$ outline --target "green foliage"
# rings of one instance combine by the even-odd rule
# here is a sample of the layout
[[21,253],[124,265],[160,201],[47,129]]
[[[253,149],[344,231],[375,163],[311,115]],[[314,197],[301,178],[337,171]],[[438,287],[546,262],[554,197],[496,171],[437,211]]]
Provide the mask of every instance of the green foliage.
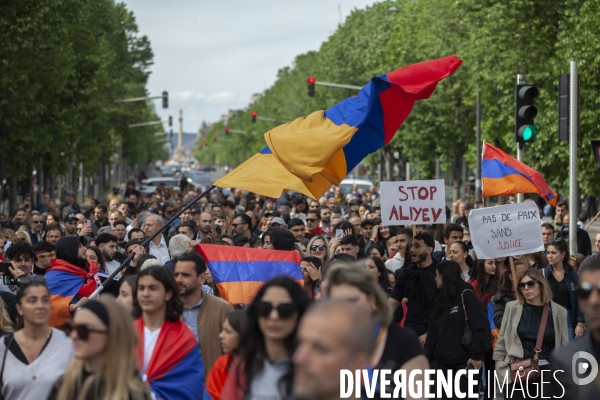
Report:
[[133,14],[112,0],[4,0],[0,5],[0,60],[2,67],[0,79],[0,155],[5,175],[28,179],[40,158],[51,173],[65,173],[70,162],[83,162],[88,173],[99,166],[102,160],[121,153],[132,164],[139,164],[168,156],[163,147],[156,144],[155,127],[129,129],[127,124],[158,119],[150,103],[114,103],[118,99],[147,95],[145,88],[153,55],[147,38],[138,34]]
[[[464,158],[471,169],[475,167],[475,109],[477,86],[482,87],[482,130],[484,139],[514,155],[517,151],[514,136],[514,90],[517,74],[524,74],[527,83],[535,84],[540,91],[536,124],[541,129],[534,142],[525,146],[525,163],[540,171],[554,190],[566,193],[568,189],[568,144],[557,140],[556,84],[559,74],[568,72],[570,59],[579,60],[581,107],[579,154],[579,182],[583,193],[600,193],[600,180],[594,178],[597,173],[589,142],[598,132],[600,101],[600,0],[400,0],[380,2],[363,10],[355,10],[322,45],[319,50],[297,56],[292,66],[280,69],[276,83],[246,110],[241,110],[228,121],[230,128],[249,131],[241,140],[235,140],[195,152],[201,162],[216,161],[234,166],[240,164],[264,146],[263,134],[278,123],[260,121],[251,124],[250,111],[255,110],[262,116],[288,120],[327,108],[353,94],[352,90],[316,86],[316,96],[308,98],[306,80],[311,74],[318,80],[363,86],[371,77],[417,62],[457,54],[463,61],[462,67],[451,77],[441,82],[430,99],[418,103],[388,147],[401,153],[411,161],[418,161],[422,179],[433,177],[436,155],[440,158],[442,168],[451,172],[455,189],[460,182],[460,166]],[[210,136],[223,133],[223,124],[216,124]],[[375,164],[378,157],[369,156],[366,163]],[[399,12],[391,12],[389,7],[395,7]],[[229,135],[239,139],[238,133]]]

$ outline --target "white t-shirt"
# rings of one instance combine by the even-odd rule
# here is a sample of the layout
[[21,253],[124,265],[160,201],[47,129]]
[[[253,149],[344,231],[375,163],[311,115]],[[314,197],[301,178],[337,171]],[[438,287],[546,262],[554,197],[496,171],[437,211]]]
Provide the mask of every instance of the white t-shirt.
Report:
[[108,274],[109,275],[120,266],[120,263],[118,261],[114,260],[106,262],[105,261],[105,265],[106,271]]
[[144,356],[142,373],[144,377],[143,381],[146,381],[146,371],[149,363],[153,354],[157,340],[160,334],[161,328],[154,331],[150,331],[147,327],[144,327]]

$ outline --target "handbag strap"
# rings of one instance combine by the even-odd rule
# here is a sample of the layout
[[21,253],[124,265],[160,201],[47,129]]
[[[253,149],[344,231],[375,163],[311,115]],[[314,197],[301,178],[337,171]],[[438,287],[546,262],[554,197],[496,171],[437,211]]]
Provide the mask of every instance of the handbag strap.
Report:
[[465,317],[465,321],[468,321],[468,318],[464,301],[464,297],[463,295],[465,291],[470,290],[468,289],[464,289],[462,293],[461,292],[461,297],[462,305]]
[[10,333],[7,338],[7,336],[4,337],[5,348],[5,352],[3,356],[3,360],[1,369],[0,370],[0,399],[4,399],[4,396],[2,394],[2,390],[4,386],[3,377],[5,366],[6,358],[9,351],[9,347],[10,347],[12,343],[14,338],[14,334]]
[[547,323],[548,316],[550,303],[549,302],[545,304],[542,314],[542,316],[534,351],[534,360],[538,361],[538,355],[541,350],[542,343],[545,330]]

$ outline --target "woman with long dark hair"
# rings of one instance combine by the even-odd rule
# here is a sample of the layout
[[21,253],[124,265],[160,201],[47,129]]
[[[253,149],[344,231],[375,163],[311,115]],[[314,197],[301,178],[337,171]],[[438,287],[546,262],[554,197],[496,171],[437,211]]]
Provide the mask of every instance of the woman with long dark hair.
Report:
[[584,332],[584,326],[585,320],[581,310],[575,293],[575,289],[578,284],[578,275],[568,263],[570,257],[568,248],[564,240],[559,239],[548,242],[547,251],[549,265],[545,267],[542,271],[550,286],[553,296],[553,301],[564,307],[567,311],[567,325],[569,341],[571,341],[582,336]]
[[19,290],[16,296],[16,307],[19,315],[18,330],[13,334],[5,336],[0,341],[0,352],[2,363],[0,367],[1,396],[5,399],[29,400],[34,399],[46,399],[57,379],[63,374],[73,355],[71,341],[65,333],[48,325],[51,307],[50,292],[42,276],[23,277],[19,278]]
[[94,262],[100,266],[101,270],[105,271],[106,270],[105,265],[105,261],[103,256],[102,253],[98,247],[90,245],[86,246],[86,260]]
[[384,245],[382,243],[384,242],[379,242],[369,241],[369,242],[365,247],[366,255],[369,256],[373,256],[377,257],[383,261],[387,260],[386,253],[386,249]]
[[67,328],[73,341],[73,352],[75,357],[60,380],[56,384],[48,400],[65,399],[81,400],[90,399],[107,400],[111,399],[130,400],[143,400],[150,399],[150,392],[140,379],[137,369],[136,347],[138,340],[130,313],[109,296],[103,296],[99,299],[87,302],[76,313],[72,323]]
[[320,281],[321,277],[321,270],[322,264],[320,259],[316,257],[312,256],[308,256],[302,258],[300,265],[302,271],[304,282],[304,289],[311,300],[315,299],[316,295],[319,290]]
[[171,269],[160,266],[152,266],[140,271],[137,277],[134,300],[134,313],[142,316],[133,323],[140,339],[137,348],[137,354],[143,380],[149,384],[151,390],[157,398],[168,399],[196,399],[200,393],[204,393],[204,367],[195,336],[182,320],[183,305],[180,299],[179,288]]
[[[482,365],[482,356],[491,348],[492,340],[489,323],[479,300],[474,293],[470,284],[463,280],[461,266],[455,261],[444,261],[436,265],[436,275],[435,280],[439,293],[435,301],[433,308],[425,345],[425,351],[430,361],[436,358],[438,371],[447,375],[450,371],[454,377],[457,372],[471,366],[478,371]],[[471,330],[472,339],[470,344],[463,344],[462,339],[466,326]],[[467,392],[468,386],[466,375],[463,375],[460,381],[460,388],[463,392]],[[454,398],[446,393],[442,393],[442,398]]]
[[293,369],[290,357],[294,350],[296,333],[298,322],[308,307],[309,299],[305,292],[296,281],[287,277],[278,277],[267,282],[260,288],[248,309],[248,319],[246,328],[242,337],[242,351],[239,361],[233,365],[221,396],[224,400],[235,400],[261,398],[276,399],[284,399],[291,394],[293,375]]
[[367,271],[374,277],[378,285],[388,296],[392,294],[392,290],[388,275],[387,270],[382,260],[378,257],[371,256],[364,259],[364,266]]
[[489,298],[493,297],[499,290],[499,279],[496,273],[496,265],[494,259],[477,259],[475,265],[474,277],[468,282],[472,285],[476,295],[482,302],[486,297]]
[[239,357],[241,349],[241,339],[245,326],[247,317],[246,310],[236,310],[227,314],[226,318],[223,324],[222,330],[219,336],[224,355],[220,356],[213,365],[206,379],[206,387],[207,391],[213,400],[219,400],[231,366]]

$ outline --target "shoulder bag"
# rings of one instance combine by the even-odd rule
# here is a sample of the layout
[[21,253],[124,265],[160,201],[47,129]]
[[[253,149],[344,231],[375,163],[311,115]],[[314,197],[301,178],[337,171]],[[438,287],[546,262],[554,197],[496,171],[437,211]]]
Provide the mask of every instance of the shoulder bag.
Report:
[[10,335],[4,337],[5,348],[5,352],[3,356],[2,366],[0,370],[0,400],[4,400],[4,395],[2,394],[4,385],[3,378],[5,367],[6,358],[9,351],[10,345],[11,345],[14,338],[14,334],[11,333]]
[[534,354],[533,358],[529,358],[518,361],[510,362],[509,367],[510,374],[513,382],[520,381],[527,384],[538,380],[540,376],[540,371],[538,366],[539,354],[541,351],[543,337],[547,323],[550,303],[546,303],[544,307],[535,347],[534,348]]
[[470,352],[472,343],[472,333],[470,329],[468,321],[468,317],[464,301],[464,292],[469,289],[465,289],[461,294],[461,300],[465,318],[464,325],[463,335],[461,339],[461,344],[466,351]]

